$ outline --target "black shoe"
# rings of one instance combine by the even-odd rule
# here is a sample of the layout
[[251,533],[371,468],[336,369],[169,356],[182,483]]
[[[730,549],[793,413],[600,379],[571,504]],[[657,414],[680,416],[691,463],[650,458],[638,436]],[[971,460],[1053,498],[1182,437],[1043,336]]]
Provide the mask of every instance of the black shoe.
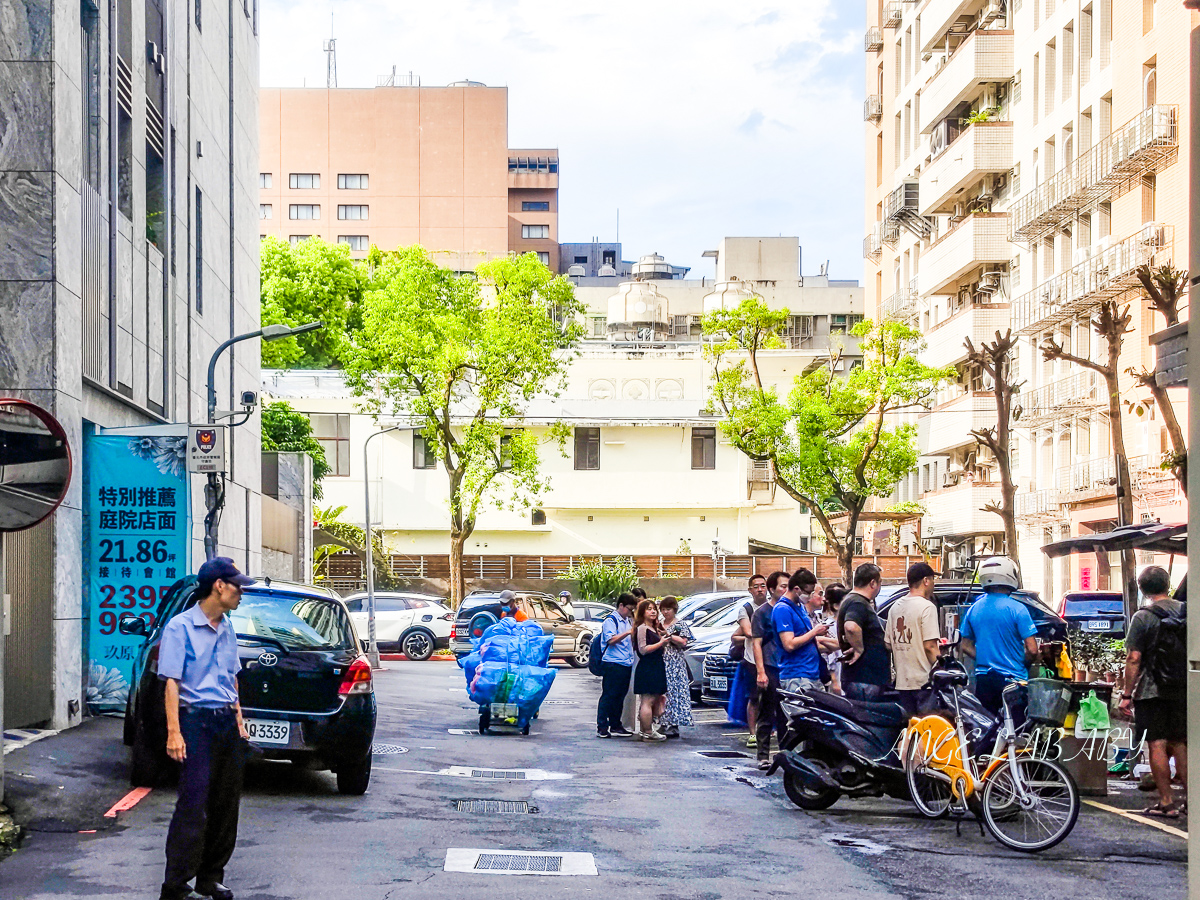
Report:
[[204,896],[212,898],[212,900],[233,900],[234,896],[233,892],[227,887],[219,883],[215,883],[208,885],[197,883],[195,893]]
[[607,739],[612,737],[609,731],[601,731],[597,730],[597,738],[602,738]]
[[160,900],[208,900],[208,896],[192,890],[187,890],[185,894],[160,892]]
[[622,737],[628,737],[633,736],[633,732],[627,730],[622,726],[618,726],[610,728],[611,736]]

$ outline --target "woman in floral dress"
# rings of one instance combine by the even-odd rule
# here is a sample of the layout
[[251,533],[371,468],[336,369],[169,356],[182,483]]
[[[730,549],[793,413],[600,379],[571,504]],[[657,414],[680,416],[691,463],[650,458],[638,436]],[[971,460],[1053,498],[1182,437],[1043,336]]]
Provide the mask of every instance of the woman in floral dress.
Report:
[[676,597],[665,597],[659,603],[661,626],[670,637],[664,653],[667,682],[667,699],[661,722],[668,737],[679,738],[679,726],[690,726],[694,724],[691,709],[690,677],[684,653],[693,636],[687,623],[677,621],[678,601]]

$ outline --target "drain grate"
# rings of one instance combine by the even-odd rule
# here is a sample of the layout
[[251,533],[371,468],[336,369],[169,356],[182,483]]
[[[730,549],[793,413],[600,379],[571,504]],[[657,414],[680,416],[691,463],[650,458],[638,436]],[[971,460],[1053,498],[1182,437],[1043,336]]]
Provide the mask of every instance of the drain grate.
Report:
[[372,747],[372,755],[396,755],[409,752],[407,748],[399,745],[391,744],[374,744]]
[[724,750],[712,750],[708,751],[696,751],[697,755],[705,758],[716,759],[728,759],[749,758],[749,754],[740,751]]
[[521,814],[535,812],[536,808],[531,806],[525,801],[488,800],[482,799],[461,799],[454,801],[456,811],[476,814]]
[[541,704],[542,706],[553,705],[578,705],[580,701],[566,700],[546,700]]
[[476,778],[480,778],[503,779],[508,780],[513,779],[524,780],[527,774],[523,771],[510,771],[486,769],[471,769],[471,777]]
[[514,854],[481,853],[475,863],[475,869],[497,872],[542,873],[558,873],[562,871],[563,857],[553,856]]

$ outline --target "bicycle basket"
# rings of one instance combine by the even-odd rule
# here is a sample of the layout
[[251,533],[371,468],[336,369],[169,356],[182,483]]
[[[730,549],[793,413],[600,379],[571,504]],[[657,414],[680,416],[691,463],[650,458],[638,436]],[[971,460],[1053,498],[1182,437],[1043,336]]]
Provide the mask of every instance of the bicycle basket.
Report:
[[1025,689],[1028,697],[1026,712],[1027,718],[1037,723],[1058,727],[1063,725],[1070,705],[1071,693],[1067,683],[1053,679],[1038,678],[1029,680]]

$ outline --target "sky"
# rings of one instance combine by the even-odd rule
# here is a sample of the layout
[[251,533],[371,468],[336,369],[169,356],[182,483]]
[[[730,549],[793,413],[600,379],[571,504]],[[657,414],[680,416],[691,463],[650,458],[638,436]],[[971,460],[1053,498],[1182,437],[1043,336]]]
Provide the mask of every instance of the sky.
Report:
[[828,259],[832,277],[862,280],[863,267],[863,44],[865,4],[851,0],[792,0],[785,4],[755,0],[610,0],[603,4],[579,0],[442,0],[432,3],[399,3],[380,0],[264,0],[261,10],[261,79],[263,86],[323,86],[327,67],[322,41],[335,35],[339,87],[372,87],[394,67],[430,87],[466,79],[509,88],[509,147],[558,147],[561,161],[559,241],[616,240],[619,234],[626,260],[657,251],[673,264],[693,267],[689,277],[713,276],[713,260],[700,257],[726,236],[797,235],[803,248],[803,274],[815,274]]

